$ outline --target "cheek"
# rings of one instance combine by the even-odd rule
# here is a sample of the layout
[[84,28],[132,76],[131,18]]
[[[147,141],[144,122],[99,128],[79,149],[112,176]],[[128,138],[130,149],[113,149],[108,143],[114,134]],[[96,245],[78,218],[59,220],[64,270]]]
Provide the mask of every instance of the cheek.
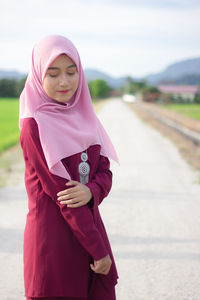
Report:
[[74,89],[77,89],[78,88],[79,80],[79,76],[78,76],[74,79],[74,82],[73,86],[74,84]]
[[54,85],[55,83],[53,81],[48,78],[49,79],[45,79],[43,83],[43,87],[48,96],[52,96],[51,95],[54,90]]

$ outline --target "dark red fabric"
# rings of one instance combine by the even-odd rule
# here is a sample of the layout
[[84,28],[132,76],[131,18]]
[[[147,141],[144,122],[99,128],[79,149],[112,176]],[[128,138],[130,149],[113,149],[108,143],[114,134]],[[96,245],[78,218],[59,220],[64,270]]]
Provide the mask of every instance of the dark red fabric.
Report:
[[33,297],[26,297],[27,300],[88,300],[85,298],[77,298],[61,297],[41,297],[43,298],[39,297],[41,298]]
[[103,281],[101,277],[99,277],[99,274],[94,274],[90,288],[89,294],[87,300],[116,300],[115,288],[116,287],[110,284],[111,283],[108,284]]
[[99,278],[98,274],[94,274],[93,279],[92,277],[92,282],[90,282],[91,286],[88,297],[86,298],[81,298],[61,297],[46,297],[42,298],[32,297],[27,297],[27,300],[116,300],[115,286],[110,285],[109,287],[104,285],[100,278]]
[[[89,280],[94,274],[91,270],[89,264],[95,259],[97,260],[105,256],[109,253],[113,263],[110,271],[108,275],[104,275],[98,274],[98,278],[105,288],[116,285],[118,276],[112,252],[105,228],[98,210],[98,206],[108,194],[111,188],[112,182],[112,173],[109,168],[110,164],[108,158],[100,155],[100,145],[93,145],[88,148],[89,163],[91,168],[88,186],[91,190],[93,197],[91,201],[86,205],[79,208],[69,208],[57,201],[57,193],[67,188],[65,184],[67,180],[51,173],[48,168],[40,142],[38,129],[36,121],[32,118],[25,118],[20,137],[20,142],[23,152],[25,163],[25,182],[28,198],[28,205],[29,211],[27,215],[26,224],[24,232],[24,250],[23,254],[24,264],[24,273],[25,297],[51,297],[56,295],[59,297],[66,297],[87,298],[89,290]],[[79,181],[78,169],[78,165],[81,160],[79,153],[62,160],[63,164],[70,174],[73,180]]]

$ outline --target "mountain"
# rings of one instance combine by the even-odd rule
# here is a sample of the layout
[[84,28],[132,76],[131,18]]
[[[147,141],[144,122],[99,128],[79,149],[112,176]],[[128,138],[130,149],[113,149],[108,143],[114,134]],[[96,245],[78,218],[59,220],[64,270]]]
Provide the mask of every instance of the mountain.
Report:
[[[107,74],[97,70],[93,69],[86,69],[84,70],[87,82],[97,79],[101,79],[105,80],[108,84],[110,86],[114,88],[120,88],[124,83],[126,79],[126,77],[123,77],[115,78]],[[134,80],[133,77],[132,80]]]
[[15,79],[19,80],[25,77],[28,74],[21,73],[17,71],[11,70],[12,71],[6,70],[0,70],[0,79],[4,78],[9,79]]
[[185,75],[177,79],[173,80],[173,83],[179,85],[200,85],[200,74],[195,74],[191,75],[193,74],[189,75],[190,74],[186,75]]
[[[150,74],[143,78],[131,78],[132,81],[136,81],[145,80],[148,84],[155,85],[168,83],[177,84],[187,84],[200,85],[200,58],[192,58],[194,59],[189,59],[174,63],[168,66],[164,71],[154,74]],[[127,76],[115,78],[105,73],[95,69],[88,69],[90,68],[84,70],[86,76],[87,82],[97,79],[102,79],[106,81],[112,87],[118,89],[124,85]],[[7,79],[15,78],[18,80],[28,75],[15,71],[0,70],[0,78],[9,78]]]
[[[115,78],[107,74],[102,72],[95,69],[86,69],[84,70],[87,82],[97,79],[102,79],[106,81],[107,81],[108,85],[109,85],[114,88],[119,88],[124,84],[126,77],[123,77]],[[16,71],[0,70],[0,79],[5,78],[9,79],[13,79],[13,78],[18,80],[26,76],[28,74],[24,74]]]
[[147,76],[145,78],[148,84],[156,85],[162,82],[163,81],[168,81],[168,82],[172,81],[176,81],[176,80],[181,78],[182,77],[186,78],[185,77],[189,75],[200,75],[200,58],[192,58],[194,59],[189,59],[178,62],[170,65],[163,71],[155,74],[151,74]]

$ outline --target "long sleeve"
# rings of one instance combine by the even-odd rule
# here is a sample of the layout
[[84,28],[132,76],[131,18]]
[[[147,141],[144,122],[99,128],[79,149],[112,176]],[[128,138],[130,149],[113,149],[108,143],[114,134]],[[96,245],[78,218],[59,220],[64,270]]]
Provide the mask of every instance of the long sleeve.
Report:
[[108,158],[101,155],[100,154],[100,158],[97,170],[94,177],[93,177],[91,181],[86,184],[90,189],[92,193],[93,197],[92,200],[87,204],[91,207],[95,206],[94,205],[98,206],[108,194],[110,191],[112,184],[112,173],[110,169],[110,162]]
[[36,121],[32,118],[26,118],[24,122],[20,137],[20,143],[23,151],[24,161],[28,160],[34,169],[39,179],[41,184],[44,191],[59,207],[61,213],[65,220],[68,224],[76,237],[81,244],[92,257],[96,260],[98,260],[106,256],[108,253],[101,235],[98,230],[94,223],[93,215],[90,209],[87,205],[81,207],[75,208],[70,208],[65,205],[61,204],[57,199],[57,194],[58,192],[67,188],[66,184],[68,180],[53,174],[49,171],[41,144],[40,142],[38,129]]

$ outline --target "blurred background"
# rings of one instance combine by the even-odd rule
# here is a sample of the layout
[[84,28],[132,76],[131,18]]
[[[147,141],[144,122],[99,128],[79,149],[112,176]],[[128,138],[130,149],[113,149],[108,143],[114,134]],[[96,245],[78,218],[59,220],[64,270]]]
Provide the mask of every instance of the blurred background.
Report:
[[[19,137],[19,133],[16,128],[18,114],[16,110],[19,102],[12,98],[18,98],[24,85],[25,80],[31,64],[31,54],[34,44],[42,37],[49,34],[58,34],[66,36],[73,41],[79,52],[93,99],[111,96],[122,96],[127,93],[135,96],[131,98],[124,96],[125,101],[134,101],[137,94],[137,99],[149,101],[163,100],[164,97],[166,102],[200,102],[198,87],[200,83],[200,41],[199,37],[200,19],[200,2],[196,0],[166,0],[162,1],[152,0],[129,0],[119,1],[105,0],[99,1],[93,0],[77,0],[73,1],[63,0],[54,1],[50,0],[22,0],[18,2],[11,0],[1,1],[1,12],[0,25],[1,31],[0,42],[1,46],[0,65],[0,93],[1,133],[0,152],[15,144]],[[9,128],[5,125],[9,118]]]
[[110,135],[119,154],[121,163],[120,170],[113,166],[114,179],[112,191],[109,201],[105,201],[101,207],[103,217],[115,255],[120,277],[120,283],[117,288],[118,300],[200,300],[200,288],[199,284],[200,270],[200,209],[199,205],[200,183],[200,20],[200,0],[72,0],[20,0],[0,0],[1,8],[0,26],[1,30],[0,41],[0,172],[0,266],[2,275],[0,279],[0,299],[5,300],[24,299],[22,258],[23,234],[28,203],[23,181],[24,171],[24,163],[19,141],[20,132],[18,127],[19,109],[19,97],[31,66],[31,57],[32,49],[36,42],[46,35],[57,34],[68,37],[78,49],[91,94],[94,108]]

